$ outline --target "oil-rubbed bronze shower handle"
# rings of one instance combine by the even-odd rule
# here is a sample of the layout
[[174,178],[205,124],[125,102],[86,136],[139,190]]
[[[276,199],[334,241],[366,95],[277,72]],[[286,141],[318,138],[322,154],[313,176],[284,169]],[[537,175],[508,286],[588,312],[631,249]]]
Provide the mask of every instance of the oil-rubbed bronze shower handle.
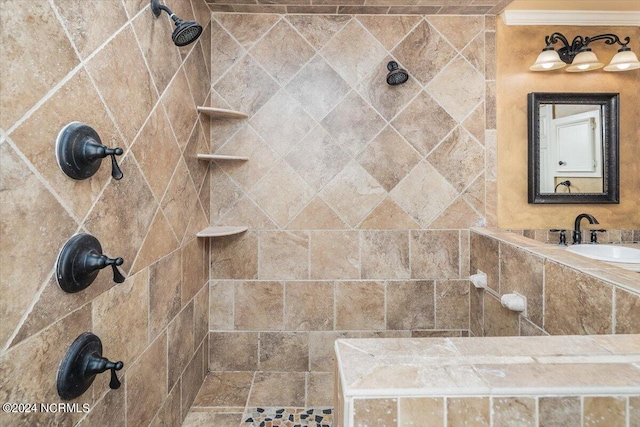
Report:
[[116,258],[110,258],[106,255],[100,254],[94,252],[87,255],[85,261],[84,265],[87,273],[95,270],[102,269],[108,266],[111,266],[113,271],[113,281],[117,283],[122,283],[126,280],[124,276],[117,267],[122,265],[124,262],[123,258],[120,257]]

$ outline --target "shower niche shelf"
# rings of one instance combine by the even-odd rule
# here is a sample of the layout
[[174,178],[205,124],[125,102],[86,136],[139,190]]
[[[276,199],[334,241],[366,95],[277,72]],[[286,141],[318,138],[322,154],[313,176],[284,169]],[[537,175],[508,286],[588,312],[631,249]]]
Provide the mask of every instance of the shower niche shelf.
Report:
[[210,238],[230,236],[233,235],[240,234],[248,230],[248,227],[244,226],[213,226],[204,229],[197,233],[196,236],[205,238],[212,237]]
[[230,161],[246,161],[250,159],[247,157],[241,156],[227,155],[205,154],[197,154],[197,158],[201,160],[211,161],[215,160]]
[[244,113],[237,111],[227,109],[211,107],[197,106],[197,111],[205,114],[213,118],[237,118],[239,119],[248,117],[248,115]]

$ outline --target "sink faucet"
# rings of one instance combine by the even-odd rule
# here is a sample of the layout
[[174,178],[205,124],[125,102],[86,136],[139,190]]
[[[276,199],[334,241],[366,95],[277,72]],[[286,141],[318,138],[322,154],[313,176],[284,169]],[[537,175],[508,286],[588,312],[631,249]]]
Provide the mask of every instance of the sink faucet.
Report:
[[582,236],[580,228],[580,223],[583,218],[587,218],[590,224],[599,224],[596,218],[590,214],[582,213],[577,216],[575,220],[573,234],[573,244],[580,244],[582,240]]

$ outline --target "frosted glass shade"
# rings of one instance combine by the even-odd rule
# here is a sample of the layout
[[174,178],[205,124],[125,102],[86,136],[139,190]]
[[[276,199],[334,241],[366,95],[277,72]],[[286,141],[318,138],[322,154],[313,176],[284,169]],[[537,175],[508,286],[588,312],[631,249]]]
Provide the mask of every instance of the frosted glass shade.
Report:
[[566,71],[571,72],[581,72],[593,70],[601,68],[605,65],[600,62],[597,57],[593,52],[589,50],[585,50],[577,54],[574,59],[571,65],[567,69]]
[[532,71],[548,71],[558,69],[563,67],[566,65],[560,58],[558,54],[555,50],[551,49],[547,50],[545,48],[539,55],[536,61],[529,69]]
[[609,65],[604,68],[605,71],[614,71],[614,72],[631,70],[640,68],[640,62],[634,52],[630,50],[620,50],[612,59]]

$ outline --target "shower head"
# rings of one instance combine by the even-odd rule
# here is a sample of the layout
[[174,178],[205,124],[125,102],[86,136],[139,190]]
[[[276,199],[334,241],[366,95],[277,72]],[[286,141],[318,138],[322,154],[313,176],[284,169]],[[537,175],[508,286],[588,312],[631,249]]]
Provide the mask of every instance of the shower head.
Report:
[[388,84],[392,86],[400,85],[404,83],[408,80],[409,76],[408,72],[406,70],[399,68],[397,62],[391,61],[386,65],[389,72],[386,79]]
[[184,46],[189,44],[198,39],[202,32],[202,26],[195,21],[184,21],[179,18],[166,6],[160,4],[159,0],[151,0],[151,9],[155,17],[159,17],[162,10],[168,13],[170,17],[175,23],[176,27],[172,35],[172,40],[176,46]]

